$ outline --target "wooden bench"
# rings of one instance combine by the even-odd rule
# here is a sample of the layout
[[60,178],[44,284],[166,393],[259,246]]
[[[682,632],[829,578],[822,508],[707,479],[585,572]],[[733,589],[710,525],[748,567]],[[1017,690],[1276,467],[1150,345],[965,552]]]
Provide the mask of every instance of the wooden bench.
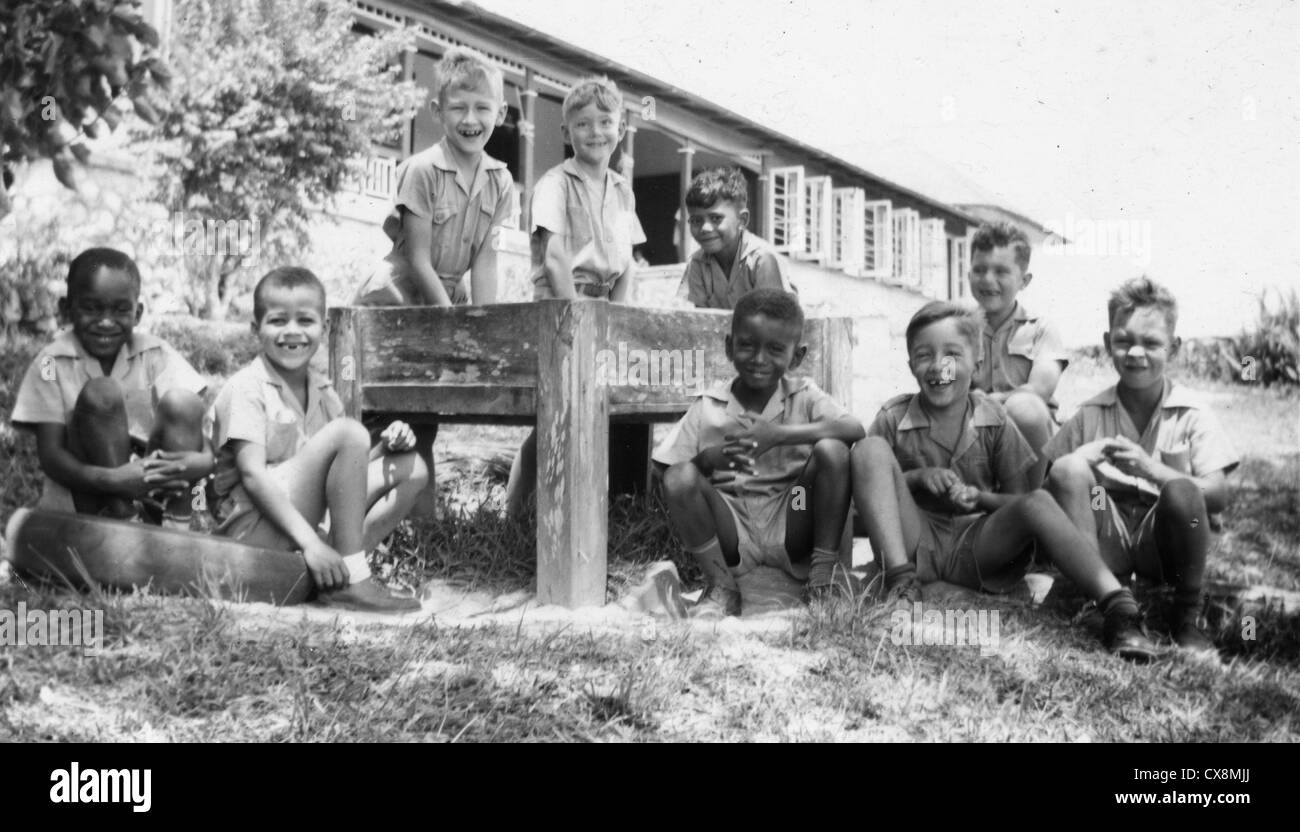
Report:
[[[730,323],[730,312],[655,309],[597,302],[546,301],[444,309],[423,307],[345,307],[330,309],[330,371],[349,416],[381,412],[405,420],[538,425],[537,540],[537,590],[539,601],[573,607],[605,604],[611,421],[620,437],[614,448],[625,464],[615,467],[630,481],[647,481],[652,423],[674,421],[690,406],[698,389],[735,375],[723,345]],[[809,319],[804,327],[808,356],[795,375],[806,375],[847,408],[852,402],[852,320],[845,318]]]

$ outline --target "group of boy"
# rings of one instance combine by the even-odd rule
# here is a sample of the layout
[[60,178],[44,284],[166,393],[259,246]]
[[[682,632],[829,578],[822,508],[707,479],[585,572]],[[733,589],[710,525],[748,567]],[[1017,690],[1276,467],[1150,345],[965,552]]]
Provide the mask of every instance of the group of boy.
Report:
[[[982,227],[973,238],[970,288],[980,310],[934,301],[915,313],[906,331],[907,362],[919,391],[889,399],[868,428],[810,380],[789,375],[804,361],[803,313],[781,257],[749,230],[748,189],[739,170],[701,172],[685,195],[689,230],[700,247],[688,260],[679,295],[695,306],[734,310],[724,348],[738,375],[707,389],[655,451],[671,522],[707,580],[692,615],[737,615],[743,610],[738,578],[758,566],[775,566],[805,582],[810,600],[836,592],[842,534],[852,506],[871,543],[891,603],[919,603],[923,584],[941,580],[986,592],[1005,592],[1020,581],[1034,556],[1055,566],[1098,604],[1106,647],[1127,659],[1146,660],[1157,653],[1126,580],[1134,573],[1174,587],[1170,632],[1177,645],[1206,651],[1213,645],[1197,627],[1211,515],[1223,509],[1235,456],[1208,407],[1164,375],[1178,344],[1176,303],[1166,289],[1145,278],[1127,282],[1112,294],[1104,342],[1120,378],[1058,426],[1054,393],[1068,361],[1054,328],[1017,299],[1031,280],[1029,240],[1007,224]],[[164,525],[187,526],[191,486],[213,473],[219,533],[250,544],[300,550],[325,602],[397,613],[419,606],[380,587],[369,574],[365,557],[429,491],[434,429],[397,423],[364,426],[347,418],[329,381],[310,367],[324,331],[326,296],[319,279],[303,268],[279,268],[265,275],[254,290],[253,331],[262,348],[256,360],[228,380],[205,416],[202,378],[169,345],[138,331],[140,274],[129,257],[109,249],[88,249],[72,263],[62,310],[72,326],[39,354],[20,386],[12,421],[34,431],[46,482],[41,506],[125,518],[141,512]],[[500,71],[469,50],[453,49],[442,60],[431,108],[443,127],[442,141],[400,166],[394,208],[384,225],[393,250],[357,294],[356,303],[445,305],[496,300],[495,235],[515,222],[519,202],[508,170],[484,149],[506,112]],[[625,131],[621,93],[609,79],[592,78],[575,85],[563,103],[563,133],[574,155],[538,179],[531,206],[534,298],[627,301],[634,271],[633,246],[645,242],[630,183],[609,165]],[[517,455],[507,490],[507,512],[522,515],[535,481],[535,433]]]

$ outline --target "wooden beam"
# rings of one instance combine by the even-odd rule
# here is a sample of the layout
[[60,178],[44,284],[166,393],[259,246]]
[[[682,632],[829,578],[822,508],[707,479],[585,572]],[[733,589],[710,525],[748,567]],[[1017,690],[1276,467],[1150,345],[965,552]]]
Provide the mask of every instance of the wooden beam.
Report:
[[605,342],[608,304],[554,300],[537,303],[540,309],[537,332],[537,589],[539,602],[570,608],[605,604],[608,508],[608,401],[606,388],[598,383],[594,356],[597,345]]
[[522,109],[519,128],[522,144],[520,164],[520,176],[522,183],[521,210],[521,227],[526,232],[531,233],[531,203],[535,177],[535,104],[537,92],[534,86],[533,69],[525,68],[524,88],[520,92]]
[[695,146],[688,142],[683,147],[679,148],[677,152],[682,155],[678,220],[679,240],[678,254],[681,262],[685,262],[687,258],[689,227],[689,221],[686,203],[686,195],[693,178],[693,157],[696,151]]

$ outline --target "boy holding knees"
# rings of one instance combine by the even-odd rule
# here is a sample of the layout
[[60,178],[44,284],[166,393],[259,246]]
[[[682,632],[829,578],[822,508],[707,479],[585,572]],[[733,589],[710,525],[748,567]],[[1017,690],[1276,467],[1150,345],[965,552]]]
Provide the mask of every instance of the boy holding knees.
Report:
[[[365,556],[405,518],[427,481],[427,468],[414,450],[415,436],[405,423],[392,422],[372,449],[368,432],[360,423],[342,417],[343,405],[328,380],[311,369],[310,363],[323,338],[326,309],[325,288],[311,271],[286,266],[267,273],[255,287],[253,331],[262,345],[258,358],[227,380],[210,411],[216,463],[217,533],[254,546],[301,551],[323,603],[355,610],[398,613],[420,609],[417,600],[394,597],[371,577]],[[328,541],[317,531],[328,512]]]
[[[601,76],[583,79],[569,93],[562,104],[564,141],[573,147],[574,156],[546,172],[535,185],[532,203],[531,252],[535,299],[606,300],[623,303],[629,299],[635,267],[633,247],[647,241],[635,212],[635,199],[630,182],[610,168],[610,160],[626,132],[622,95],[614,81]],[[536,431],[532,432],[523,444],[512,465],[505,499],[507,517],[522,519],[536,482]]]
[[[1007,222],[982,225],[971,240],[970,290],[985,315],[980,339],[984,357],[972,380],[973,387],[985,391],[991,399],[1004,405],[1013,422],[1035,451],[1042,449],[1055,430],[1055,391],[1069,360],[1055,325],[1026,309],[1016,296],[1033,280],[1029,268],[1031,246],[1025,232]],[[1041,486],[1047,461],[1041,457],[1026,473],[1030,489]]]
[[741,296],[756,288],[771,288],[788,292],[795,292],[781,259],[766,241],[747,230],[749,220],[747,184],[742,173],[736,168],[719,168],[702,172],[694,178],[685,198],[690,233],[700,247],[688,260],[678,295],[699,308],[732,309]]
[[1199,628],[1203,577],[1210,540],[1210,517],[1226,508],[1229,492],[1226,477],[1239,461],[1214,413],[1193,393],[1174,384],[1165,374],[1166,366],[1178,349],[1176,300],[1166,288],[1144,276],[1124,283],[1112,294],[1108,305],[1109,331],[1102,337],[1118,375],[1118,383],[1085,402],[1043,450],[1052,461],[1047,486],[1080,531],[1097,541],[1108,569],[1126,579],[1134,573],[1172,587],[1175,595],[1169,626],[1176,645],[1195,650],[1213,650],[1213,645]]
[[173,528],[190,528],[192,485],[212,472],[213,457],[202,430],[204,380],[170,345],[152,335],[135,331],[142,314],[139,271],[132,258],[114,249],[92,248],[81,253],[70,263],[66,298],[59,302],[61,315],[72,324],[38,354],[20,384],[11,418],[15,426],[35,432],[39,462],[46,479],[38,508],[129,519],[138,517],[142,506],[148,519]]
[[920,603],[920,584],[940,580],[987,592],[1006,592],[1022,579],[1035,544],[1103,610],[1105,644],[1112,652],[1129,659],[1146,660],[1155,656],[1154,646],[1142,631],[1136,602],[1100,559],[1095,540],[1080,532],[1046,492],[1028,489],[1026,476],[1036,456],[1000,404],[970,386],[979,350],[980,324],[977,313],[951,303],[934,301],[915,313],[905,333],[910,367],[920,393],[901,395],[887,402],[852,453],[853,498],[884,572],[888,598],[897,602]]
[[803,314],[795,295],[766,287],[744,295],[737,303],[725,348],[738,376],[705,392],[654,452],[654,462],[667,467],[662,476],[669,515],[680,540],[700,566],[709,584],[697,604],[697,614],[740,615],[741,599],[737,577],[760,565],[775,566],[806,582],[808,597],[826,594],[832,587],[840,542],[849,509],[849,446],[865,434],[860,422],[808,379],[786,378],[786,372],[798,367],[808,350],[802,342]]

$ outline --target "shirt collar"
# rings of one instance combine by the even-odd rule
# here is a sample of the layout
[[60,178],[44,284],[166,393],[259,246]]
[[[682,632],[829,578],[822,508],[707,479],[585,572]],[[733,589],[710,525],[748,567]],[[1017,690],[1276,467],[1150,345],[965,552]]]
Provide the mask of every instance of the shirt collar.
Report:
[[481,154],[480,160],[474,182],[466,182],[458,166],[451,159],[450,150],[445,136],[429,150],[429,159],[434,166],[441,170],[453,173],[459,187],[469,196],[475,195],[484,185],[488,175],[488,171],[508,167],[505,163],[491,157],[485,153]]
[[[786,399],[807,387],[810,381],[805,377],[797,377],[783,376],[776,390],[768,402],[763,412],[763,417],[769,417],[770,414],[783,412]],[[714,400],[725,405],[729,413],[740,415],[745,411],[731,390],[736,377],[730,379],[717,381],[703,391],[700,395]]]
[[[286,382],[279,374],[272,370],[263,354],[259,354],[257,358],[252,364],[253,372],[258,379],[282,390],[286,388]],[[321,389],[331,386],[331,382],[327,377],[313,369],[308,368],[308,390]]]
[[[588,177],[578,166],[575,157],[570,157],[562,163],[561,168],[566,174],[575,177],[584,182],[588,181]],[[606,183],[620,189],[626,189],[627,185],[627,180],[620,174],[615,171],[611,168],[606,169]]]
[[[1004,424],[1005,420],[1003,412],[983,391],[972,390],[968,396],[970,417],[967,421],[977,428],[998,426]],[[932,422],[921,404],[922,396],[918,393],[911,396],[907,409],[899,423],[898,430],[928,429]]]
[[[1193,391],[1175,384],[1167,375],[1163,380],[1163,387],[1161,399],[1159,409],[1202,408],[1203,404]],[[1117,385],[1112,385],[1083,403],[1083,406],[1114,407],[1119,404]]]

